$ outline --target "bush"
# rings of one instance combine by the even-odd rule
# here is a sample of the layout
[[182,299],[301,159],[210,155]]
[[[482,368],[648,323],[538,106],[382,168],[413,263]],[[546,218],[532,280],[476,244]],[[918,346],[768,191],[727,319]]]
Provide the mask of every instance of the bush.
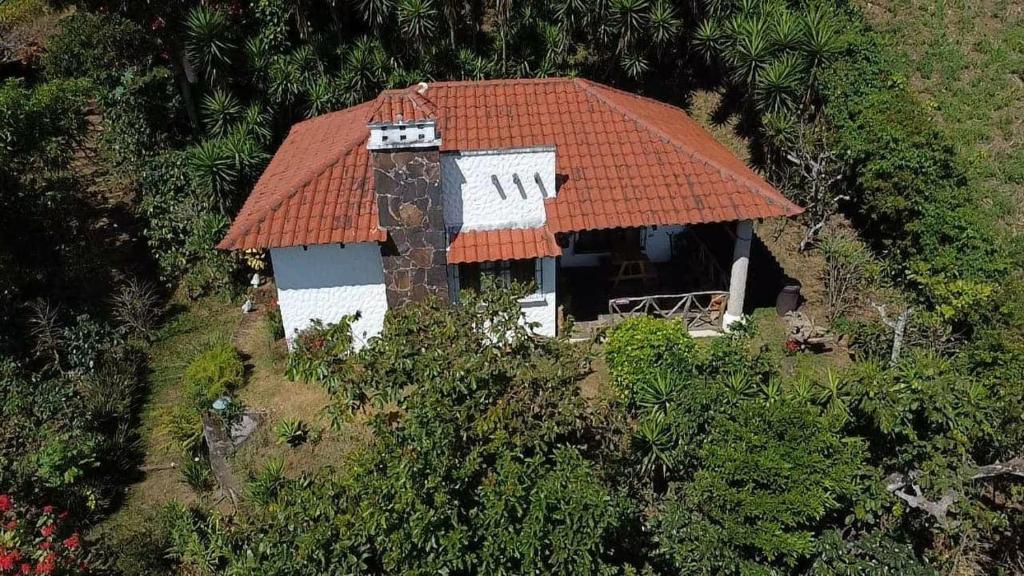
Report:
[[233,394],[244,382],[244,366],[236,350],[230,344],[222,343],[215,345],[192,361],[186,369],[183,379],[183,390],[186,400],[192,408],[200,413],[210,409],[216,399]]
[[23,504],[7,494],[0,493],[0,574],[55,574],[71,576],[89,574],[89,555],[83,547],[83,540],[78,531],[69,526],[67,511],[59,512],[50,504],[39,508]]
[[682,572],[693,571],[704,573],[754,573],[758,566],[790,567],[814,555],[816,530],[827,516],[847,505],[859,490],[854,480],[860,472],[865,452],[863,442],[841,436],[836,424],[819,415],[813,408],[788,401],[772,403],[745,402],[729,415],[716,418],[699,452],[699,464],[691,479],[669,495],[664,515],[656,520],[662,549]]
[[61,20],[58,32],[48,39],[44,65],[48,76],[52,78],[90,78],[106,88],[112,88],[116,83],[120,74],[128,68],[144,68],[149,64],[150,56],[156,48],[142,29],[132,22],[114,14],[101,15],[84,11],[77,11],[70,16]]
[[341,369],[352,350],[352,342],[351,323],[358,319],[358,315],[343,317],[338,323],[324,324],[318,319],[313,320],[310,326],[296,334],[292,344],[292,350],[288,360],[286,375],[290,380],[318,383],[332,389],[337,383]]
[[147,282],[132,278],[122,283],[112,299],[113,315],[117,321],[121,330],[131,335],[144,339],[148,339],[155,328],[161,312],[159,298],[153,286]]
[[309,429],[307,424],[300,419],[287,419],[280,422],[276,429],[279,444],[287,444],[292,447],[297,447],[306,442],[309,435]]
[[280,340],[286,337],[281,310],[276,299],[270,305],[264,319],[268,334],[272,343]]
[[672,320],[661,320],[648,317],[633,317],[610,329],[605,347],[605,355],[613,383],[630,403],[634,401],[638,387],[662,370],[684,373],[690,373],[695,359],[695,343],[681,322]]
[[209,464],[205,457],[201,456],[195,456],[184,463],[180,470],[182,482],[189,486],[193,491],[200,494],[208,492],[212,489],[214,484],[211,469]]

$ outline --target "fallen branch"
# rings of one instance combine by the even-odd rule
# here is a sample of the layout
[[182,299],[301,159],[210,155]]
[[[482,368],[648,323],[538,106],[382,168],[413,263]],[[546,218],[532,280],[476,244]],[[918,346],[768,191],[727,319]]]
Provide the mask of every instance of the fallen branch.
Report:
[[981,480],[1003,476],[1014,476],[1024,478],[1024,457],[1017,457],[1002,463],[996,463],[979,467],[975,474],[971,478],[974,480]]
[[926,498],[918,485],[914,483],[912,476],[896,472],[891,474],[885,479],[886,489],[894,495],[904,501],[912,508],[922,510],[934,518],[942,527],[949,527],[950,523],[947,517],[948,510],[958,499],[957,493],[951,489],[947,490],[938,501],[931,501]]

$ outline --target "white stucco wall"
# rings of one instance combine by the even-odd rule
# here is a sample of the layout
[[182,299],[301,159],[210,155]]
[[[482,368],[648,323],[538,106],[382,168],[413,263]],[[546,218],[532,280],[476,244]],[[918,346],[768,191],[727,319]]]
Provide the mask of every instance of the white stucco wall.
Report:
[[361,317],[351,325],[355,347],[360,348],[371,338],[382,331],[387,304],[380,247],[375,243],[359,243],[342,246],[336,244],[272,249],[271,253],[285,333],[290,345],[297,331],[308,327],[311,320],[318,318],[325,323],[335,323],[344,316],[359,313]]
[[[523,322],[538,323],[533,332],[539,335],[554,337],[557,332],[557,312],[556,291],[557,285],[556,258],[540,258],[541,280],[537,292],[520,300],[520,307],[523,312]],[[458,294],[461,289],[456,265],[449,265],[449,289],[450,299],[454,302],[458,301]]]
[[532,228],[542,226],[546,220],[544,198],[554,198],[556,193],[555,180],[555,149],[551,147],[493,151],[479,151],[446,153],[441,156],[442,184],[444,219],[448,229],[485,230],[516,228]]
[[[682,232],[686,226],[676,225],[666,226],[648,227],[644,229],[645,243],[645,253],[652,262],[668,262],[672,256],[671,245],[673,236]],[[575,236],[570,234],[570,242],[568,247],[564,248],[561,263],[561,267],[589,267],[598,266],[602,257],[610,255],[606,253],[592,253],[576,254],[575,249]]]
[[555,337],[557,330],[556,279],[556,258],[541,258],[542,272],[542,285],[537,293],[521,301],[520,306],[524,314],[524,322],[535,322],[539,325],[533,329],[535,333],[542,336]]

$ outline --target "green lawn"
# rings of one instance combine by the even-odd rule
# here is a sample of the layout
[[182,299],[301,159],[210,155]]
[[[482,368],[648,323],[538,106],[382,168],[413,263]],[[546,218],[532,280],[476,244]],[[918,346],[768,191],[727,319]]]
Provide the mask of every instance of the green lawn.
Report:
[[1024,201],[1024,19],[1024,4],[1013,0],[861,0],[861,4],[873,24],[888,34],[898,50],[907,55],[912,73],[911,84],[932,110],[973,164],[973,175],[1011,217],[1018,228],[1022,226],[1021,213],[1012,208]]

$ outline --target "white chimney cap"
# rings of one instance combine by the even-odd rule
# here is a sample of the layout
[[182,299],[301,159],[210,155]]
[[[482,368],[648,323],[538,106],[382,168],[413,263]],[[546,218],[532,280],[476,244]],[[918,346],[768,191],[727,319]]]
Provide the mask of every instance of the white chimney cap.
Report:
[[425,82],[420,82],[418,85],[416,92],[421,95],[424,95],[427,91],[429,87],[429,85]]

